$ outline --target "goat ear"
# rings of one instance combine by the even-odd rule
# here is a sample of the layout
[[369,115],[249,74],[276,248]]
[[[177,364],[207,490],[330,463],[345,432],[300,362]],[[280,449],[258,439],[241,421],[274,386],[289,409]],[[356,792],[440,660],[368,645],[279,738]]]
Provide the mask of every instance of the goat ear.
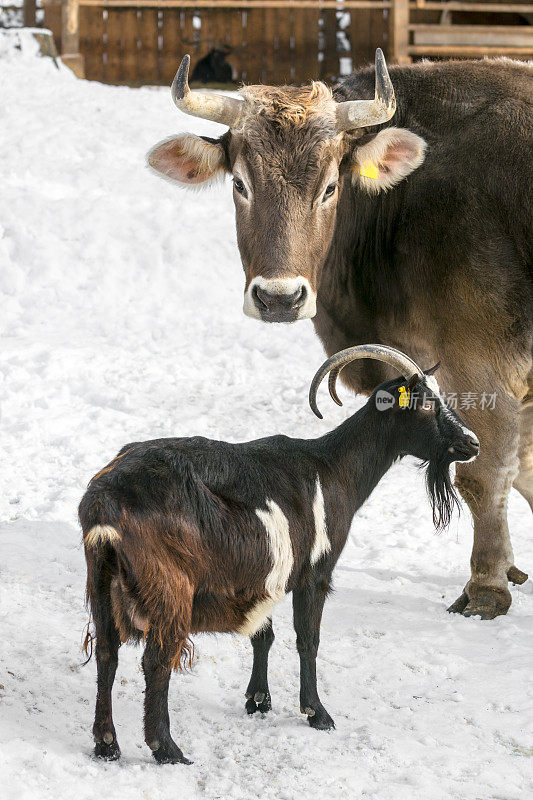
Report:
[[186,134],[172,137],[156,145],[148,154],[147,158],[149,166],[163,177],[181,184],[198,187],[208,185],[223,177],[226,170],[226,161],[224,147],[219,141],[190,134]]
[[411,391],[414,389],[419,380],[419,376],[415,374],[410,379],[407,385],[407,389]]
[[380,131],[368,142],[357,147],[356,143],[352,161],[352,181],[359,184],[369,193],[374,194],[388,190],[405,178],[421,165],[424,161],[427,144],[425,140],[409,130],[395,127],[389,127]]
[[429,377],[430,376],[434,375],[434,374],[438,369],[440,366],[441,361],[438,361],[434,366],[426,370],[424,370],[424,374]]

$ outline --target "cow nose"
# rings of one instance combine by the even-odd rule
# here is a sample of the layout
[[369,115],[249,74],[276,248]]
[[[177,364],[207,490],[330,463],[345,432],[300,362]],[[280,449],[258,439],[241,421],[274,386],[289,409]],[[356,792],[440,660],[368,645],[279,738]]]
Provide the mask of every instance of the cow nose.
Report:
[[278,293],[272,293],[264,289],[257,285],[255,285],[252,290],[253,302],[263,318],[271,319],[273,321],[289,321],[296,318],[298,310],[305,304],[307,297],[307,290],[305,285],[301,285],[292,294]]

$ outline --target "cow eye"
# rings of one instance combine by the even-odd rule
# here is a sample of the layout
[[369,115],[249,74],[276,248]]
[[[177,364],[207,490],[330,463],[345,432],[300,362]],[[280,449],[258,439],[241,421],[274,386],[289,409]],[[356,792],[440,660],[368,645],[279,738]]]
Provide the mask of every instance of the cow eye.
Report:
[[333,195],[337,187],[337,183],[336,182],[328,185],[324,193],[323,197],[323,201],[324,201]]
[[243,181],[240,178],[234,177],[233,182],[235,190],[240,194],[245,197],[247,197],[247,191]]

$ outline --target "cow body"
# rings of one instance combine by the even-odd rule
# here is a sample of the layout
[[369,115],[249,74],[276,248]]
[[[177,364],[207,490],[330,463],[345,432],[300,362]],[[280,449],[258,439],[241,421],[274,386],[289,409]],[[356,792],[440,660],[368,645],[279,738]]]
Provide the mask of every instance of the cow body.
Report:
[[[358,343],[378,342],[398,347],[425,365],[441,360],[441,384],[446,393],[457,393],[460,410],[481,441],[481,458],[457,470],[457,485],[475,518],[471,579],[452,610],[491,618],[508,610],[511,600],[507,579],[521,582],[527,577],[515,568],[506,517],[507,497],[513,483],[533,507],[533,146],[533,66],[505,59],[418,64],[390,69],[396,112],[385,82],[378,97],[379,58],[375,69],[365,69],[342,82],[332,94],[322,83],[307,87],[245,87],[242,105],[233,100],[221,117],[231,129],[217,141],[182,135],[155,148],[150,158],[153,168],[182,183],[200,183],[226,171],[233,175],[238,241],[246,278],[244,310],[249,315],[271,323],[311,318],[328,354]],[[350,365],[343,373],[344,382],[355,391],[366,393],[390,374],[385,366],[371,362]],[[376,109],[390,109],[373,124],[375,109],[352,131],[349,124],[351,105],[369,101],[376,90]],[[206,117],[205,105],[198,111],[188,109],[185,96],[185,111]]]
[[[506,584],[513,557],[506,518],[506,497],[513,482],[533,507],[533,226],[533,150],[531,138],[533,115],[533,70],[529,66],[504,61],[463,64],[436,64],[390,69],[398,103],[394,123],[420,134],[428,144],[424,165],[387,194],[371,195],[349,184],[341,196],[336,234],[319,282],[315,328],[329,354],[356,342],[379,341],[401,348],[421,363],[441,361],[440,382],[446,393],[457,393],[460,406],[471,393],[474,405],[460,411],[480,439],[483,455],[474,463],[458,467],[456,483],[473,513],[475,530],[471,581],[454,609],[490,617],[507,610],[511,599]],[[344,381],[355,391],[366,393],[384,376],[384,366],[372,362],[355,364],[343,372]],[[373,86],[370,72],[348,79],[337,91],[338,99],[369,96]],[[495,408],[481,407],[483,393],[496,396]]]

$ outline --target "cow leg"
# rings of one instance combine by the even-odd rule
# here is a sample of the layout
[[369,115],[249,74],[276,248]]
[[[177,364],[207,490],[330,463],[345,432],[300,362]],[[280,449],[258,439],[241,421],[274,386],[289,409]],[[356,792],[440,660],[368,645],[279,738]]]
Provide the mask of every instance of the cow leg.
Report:
[[470,464],[457,464],[456,486],[474,516],[474,539],[471,560],[471,577],[462,594],[448,610],[468,616],[479,615],[483,619],[490,619],[506,613],[511,603],[511,596],[508,587],[508,579],[515,581],[517,576],[526,576],[515,567],[507,522],[507,497],[517,473],[517,459],[520,403],[501,391],[497,393],[495,410],[479,408],[460,412],[480,440],[481,449],[478,458]]
[[149,633],[143,656],[142,663],[146,683],[144,724],[145,732],[145,740],[150,748],[155,759],[159,763],[176,763],[191,764],[173,740],[170,733],[170,725],[168,707],[168,691],[172,667],[172,660],[176,651],[176,645],[160,647],[154,640],[153,636]]
[[533,512],[533,403],[523,408],[520,415],[520,437],[518,453],[519,459],[519,472],[514,482],[514,486],[528,502]]
[[271,698],[268,685],[268,655],[275,637],[273,631],[271,618],[264,627],[250,638],[253,649],[253,664],[251,677],[246,692],[246,710],[249,715],[259,711],[266,714],[271,708]]
[[319,645],[320,625],[328,584],[324,580],[319,586],[314,580],[304,587],[293,592],[293,614],[297,645],[300,661],[300,702],[301,712],[307,714],[309,724],[316,729],[327,730],[335,727],[334,721],[322,705],[318,695],[316,673],[316,658]]

